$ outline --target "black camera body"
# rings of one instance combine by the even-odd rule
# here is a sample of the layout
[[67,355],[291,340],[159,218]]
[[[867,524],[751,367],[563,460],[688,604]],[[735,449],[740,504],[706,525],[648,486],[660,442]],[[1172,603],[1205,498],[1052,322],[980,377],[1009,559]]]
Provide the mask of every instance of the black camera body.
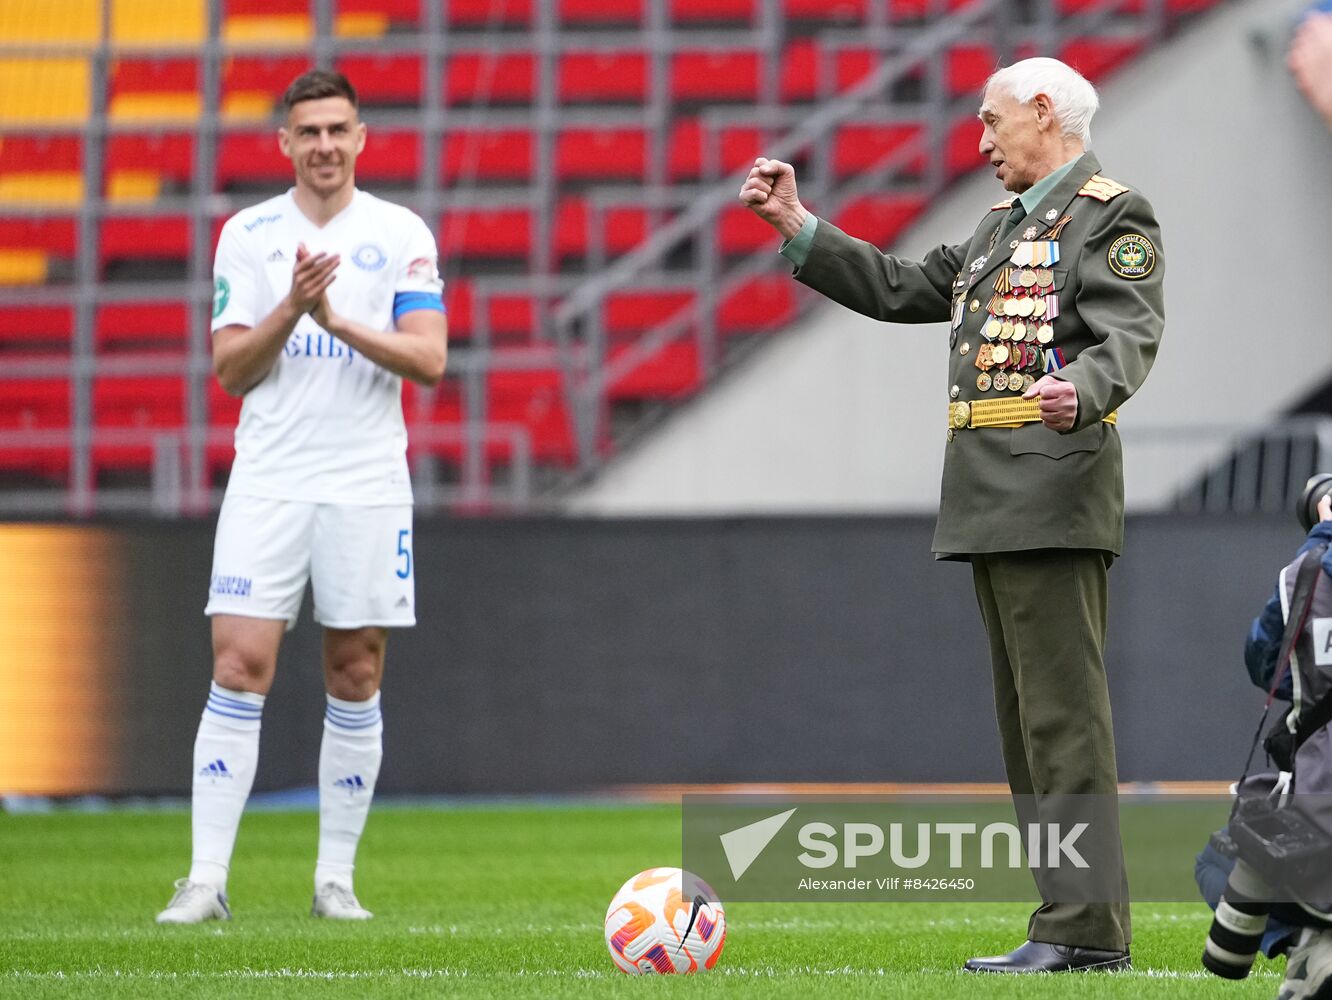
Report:
[[1271,885],[1286,887],[1309,884],[1317,878],[1326,876],[1332,863],[1332,840],[1294,807],[1277,807],[1270,798],[1264,796],[1241,800],[1231,818],[1228,830],[1238,855]]
[[1297,502],[1296,515],[1299,522],[1306,533],[1319,521],[1318,504],[1324,496],[1332,495],[1332,473],[1317,473],[1308,479]]

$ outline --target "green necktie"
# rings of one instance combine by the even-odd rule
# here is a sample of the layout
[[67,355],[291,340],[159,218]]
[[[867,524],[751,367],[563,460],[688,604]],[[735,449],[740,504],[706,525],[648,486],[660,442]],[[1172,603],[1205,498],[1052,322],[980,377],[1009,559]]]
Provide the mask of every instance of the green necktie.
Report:
[[1017,226],[1025,217],[1027,213],[1019,197],[1014,202],[1007,220],[1007,227],[1011,229]]

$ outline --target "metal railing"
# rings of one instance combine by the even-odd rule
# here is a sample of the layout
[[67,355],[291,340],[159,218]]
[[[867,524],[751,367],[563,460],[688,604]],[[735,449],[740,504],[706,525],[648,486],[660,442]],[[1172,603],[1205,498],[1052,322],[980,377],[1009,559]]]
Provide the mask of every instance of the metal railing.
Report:
[[[693,338],[704,383],[751,346],[718,330],[718,307],[753,281],[784,268],[776,253],[723,257],[719,248],[721,210],[732,207],[743,171],[726,171],[721,142],[728,129],[756,125],[770,142],[755,153],[800,161],[802,195],[824,215],[834,216],[860,194],[892,192],[928,201],[951,182],[947,139],[959,124],[975,117],[975,96],[954,94],[947,81],[947,55],[958,43],[984,43],[1005,63],[1025,46],[1052,52],[1068,37],[1128,35],[1147,44],[1168,28],[1165,0],[1101,0],[1074,17],[1059,17],[1052,2],[980,0],[952,13],[946,0],[933,0],[923,20],[907,23],[890,20],[887,3],[871,3],[858,30],[830,24],[817,30],[820,94],[813,105],[783,105],[779,99],[783,50],[793,31],[783,20],[781,0],[761,0],[752,24],[715,29],[671,24],[668,0],[647,0],[641,27],[600,30],[559,25],[554,3],[536,4],[532,27],[523,31],[449,30],[446,2],[422,0],[417,30],[371,40],[334,36],[335,0],[312,0],[314,62],[329,66],[343,53],[420,53],[422,103],[411,110],[367,109],[372,128],[409,128],[419,136],[421,166],[405,201],[433,224],[446,209],[498,204],[527,206],[534,234],[523,277],[472,274],[476,327],[470,341],[450,345],[450,376],[459,380],[465,413],[461,428],[430,425],[430,392],[407,414],[418,500],[424,507],[519,508],[547,502],[601,467],[614,382],[672,343]],[[100,43],[80,50],[92,67],[93,115],[75,131],[83,138],[84,199],[76,211],[79,238],[73,285],[0,290],[0,305],[72,304],[76,316],[69,358],[15,361],[0,355],[0,392],[8,379],[69,378],[72,420],[68,431],[0,430],[0,448],[47,447],[61,435],[69,452],[69,477],[60,489],[5,489],[0,513],[56,510],[77,516],[124,507],[166,514],[206,512],[219,501],[210,450],[227,431],[209,427],[207,331],[213,223],[254,199],[215,192],[220,137],[257,126],[221,118],[223,60],[233,54],[256,51],[223,42],[221,3],[209,3],[208,40],[197,49],[203,112],[198,123],[122,124],[105,116],[111,62],[120,56],[156,54],[157,49]],[[561,267],[553,241],[561,186],[556,177],[556,139],[562,129],[579,124],[639,124],[648,130],[647,173],[643,185],[597,184],[583,192],[590,210],[589,247],[582,274]],[[703,159],[697,183],[673,185],[667,169],[672,120],[670,61],[677,52],[712,48],[749,49],[762,53],[762,93],[756,103],[702,108]],[[489,372],[557,367],[576,445],[574,468],[555,477],[540,475],[529,427],[496,427],[486,409]],[[121,132],[192,133],[194,140],[190,194],[125,207],[101,196],[107,139]],[[188,215],[193,229],[184,281],[101,281],[99,237],[103,219],[126,212],[139,216]],[[466,183],[447,189],[439,183],[442,142],[452,131],[483,126],[527,127],[534,135],[533,181],[526,188],[495,190]],[[184,358],[117,358],[95,351],[94,323],[97,304],[145,300],[185,302],[192,320]],[[534,52],[537,84],[531,107],[496,109],[482,98],[464,108],[444,105],[443,66],[452,53],[480,49]],[[186,381],[185,426],[174,430],[97,428],[91,406],[94,376],[178,374]],[[572,108],[559,105],[556,73],[561,53],[629,49],[648,54],[647,98],[631,107]],[[682,288],[695,292],[685,308],[632,339],[611,362],[605,312],[610,297],[627,289]],[[838,128],[850,121],[889,122],[906,116],[922,125],[920,134],[853,178],[838,177],[831,153]],[[155,457],[147,487],[117,493],[97,484],[96,449],[121,440],[152,445]],[[535,302],[531,344],[506,347],[489,330],[489,301],[517,290]],[[648,240],[617,259],[605,246],[605,214],[627,204],[645,208],[650,224]],[[879,61],[874,71],[847,90],[835,87],[835,58],[850,49],[868,49]],[[908,82],[919,92],[905,104],[891,97]],[[446,279],[465,275],[454,261],[443,259]],[[5,214],[43,214],[42,208],[5,207]],[[442,469],[453,460],[432,452],[461,453],[455,470]]]

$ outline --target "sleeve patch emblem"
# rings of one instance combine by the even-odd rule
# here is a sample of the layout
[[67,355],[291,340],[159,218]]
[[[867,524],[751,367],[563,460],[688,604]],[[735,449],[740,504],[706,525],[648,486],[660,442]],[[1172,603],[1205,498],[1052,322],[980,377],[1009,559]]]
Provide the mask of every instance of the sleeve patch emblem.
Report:
[[218,276],[215,282],[213,302],[213,319],[218,317],[226,310],[230,298],[231,288],[228,279],[224,276]]
[[1128,280],[1139,280],[1151,274],[1156,264],[1156,251],[1151,241],[1141,234],[1131,233],[1117,238],[1112,244],[1108,252],[1108,261],[1110,269],[1119,277]]

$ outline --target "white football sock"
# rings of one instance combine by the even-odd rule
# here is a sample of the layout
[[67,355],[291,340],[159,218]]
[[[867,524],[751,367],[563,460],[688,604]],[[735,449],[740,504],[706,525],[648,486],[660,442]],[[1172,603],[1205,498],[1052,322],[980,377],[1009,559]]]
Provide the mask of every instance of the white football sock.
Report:
[[194,770],[192,806],[193,859],[189,877],[191,881],[207,883],[225,892],[230,861],[240,820],[253,783],[258,758],[262,707],[266,698],[262,695],[225,689],[213,682],[199,727],[194,748]]
[[352,889],[352,876],[357,846],[365,825],[382,759],[382,719],[380,711],[380,695],[377,691],[370,699],[361,702],[347,701],[328,696],[319,767],[320,797],[320,834],[315,879],[315,890],[330,882]]

